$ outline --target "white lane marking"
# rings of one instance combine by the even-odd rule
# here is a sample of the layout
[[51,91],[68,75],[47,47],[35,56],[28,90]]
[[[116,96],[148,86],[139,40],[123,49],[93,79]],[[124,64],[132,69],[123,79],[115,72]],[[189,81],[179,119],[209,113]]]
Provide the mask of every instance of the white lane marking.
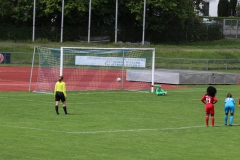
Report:
[[[157,131],[174,130],[182,130],[186,129],[201,128],[211,128],[211,126],[207,127],[205,125],[203,126],[189,126],[173,128],[164,128],[146,129],[137,129],[121,130],[117,130],[99,131],[69,131],[53,130],[37,128],[25,127],[18,126],[4,125],[0,125],[2,127],[8,127],[13,128],[24,129],[40,131],[54,132],[58,133],[75,134],[91,134],[108,133],[116,133],[131,132],[135,132],[152,131]],[[215,127],[218,127],[223,126],[225,125],[215,125]],[[239,124],[235,124],[232,126],[239,126]]]

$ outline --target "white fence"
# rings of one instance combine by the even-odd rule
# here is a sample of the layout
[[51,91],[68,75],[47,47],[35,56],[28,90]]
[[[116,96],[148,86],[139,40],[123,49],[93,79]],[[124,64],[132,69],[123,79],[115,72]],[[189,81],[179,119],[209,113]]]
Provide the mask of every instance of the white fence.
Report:
[[238,19],[224,19],[223,22],[223,33],[226,37],[239,38],[240,38],[239,24],[240,22]]

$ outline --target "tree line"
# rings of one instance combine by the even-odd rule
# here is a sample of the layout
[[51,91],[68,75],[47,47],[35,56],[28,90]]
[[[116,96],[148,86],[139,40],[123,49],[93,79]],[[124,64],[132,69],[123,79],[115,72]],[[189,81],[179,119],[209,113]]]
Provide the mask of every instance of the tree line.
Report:
[[[146,7],[145,40],[155,43],[164,42],[199,41],[218,39],[222,38],[223,36],[220,30],[219,26],[206,27],[196,13],[197,10],[201,10],[198,5],[204,1],[202,0],[173,0],[169,1],[165,0],[147,0]],[[0,0],[0,40],[31,40],[33,23],[33,0]],[[142,38],[143,22],[144,0],[118,0],[118,41],[127,41],[132,42],[141,41]],[[60,38],[62,7],[62,0],[36,0],[35,29],[37,39],[47,39],[51,41],[59,41]],[[64,0],[64,41],[71,41],[80,40],[82,36],[87,36],[88,32],[89,4],[89,0]],[[112,41],[114,40],[116,7],[116,1],[102,0],[91,0],[91,36],[110,36]]]
[[235,16],[239,16],[240,10],[240,6],[237,2],[239,1],[237,0],[219,0],[218,7],[218,16],[221,17]]

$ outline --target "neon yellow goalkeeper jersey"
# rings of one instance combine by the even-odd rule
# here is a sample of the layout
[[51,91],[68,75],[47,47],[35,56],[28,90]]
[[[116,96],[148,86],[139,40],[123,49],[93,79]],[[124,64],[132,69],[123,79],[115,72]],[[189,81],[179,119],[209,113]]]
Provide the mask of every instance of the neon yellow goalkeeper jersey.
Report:
[[60,81],[56,82],[54,92],[54,98],[55,96],[57,91],[62,92],[63,92],[64,96],[67,97],[66,90],[66,86],[65,82],[61,81],[63,82],[58,82]]

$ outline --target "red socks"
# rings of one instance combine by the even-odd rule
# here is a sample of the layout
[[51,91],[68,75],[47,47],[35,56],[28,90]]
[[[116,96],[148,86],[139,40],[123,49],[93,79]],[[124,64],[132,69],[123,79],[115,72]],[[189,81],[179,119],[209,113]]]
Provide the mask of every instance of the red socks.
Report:
[[[206,126],[208,126],[209,121],[209,117],[207,115],[205,120],[206,122]],[[214,117],[211,117],[212,126],[214,126],[214,121],[215,121]]]
[[214,126],[214,119],[215,121],[214,117],[211,117],[212,122],[212,126]]
[[207,115],[205,120],[206,122],[206,126],[208,126],[209,117]]

